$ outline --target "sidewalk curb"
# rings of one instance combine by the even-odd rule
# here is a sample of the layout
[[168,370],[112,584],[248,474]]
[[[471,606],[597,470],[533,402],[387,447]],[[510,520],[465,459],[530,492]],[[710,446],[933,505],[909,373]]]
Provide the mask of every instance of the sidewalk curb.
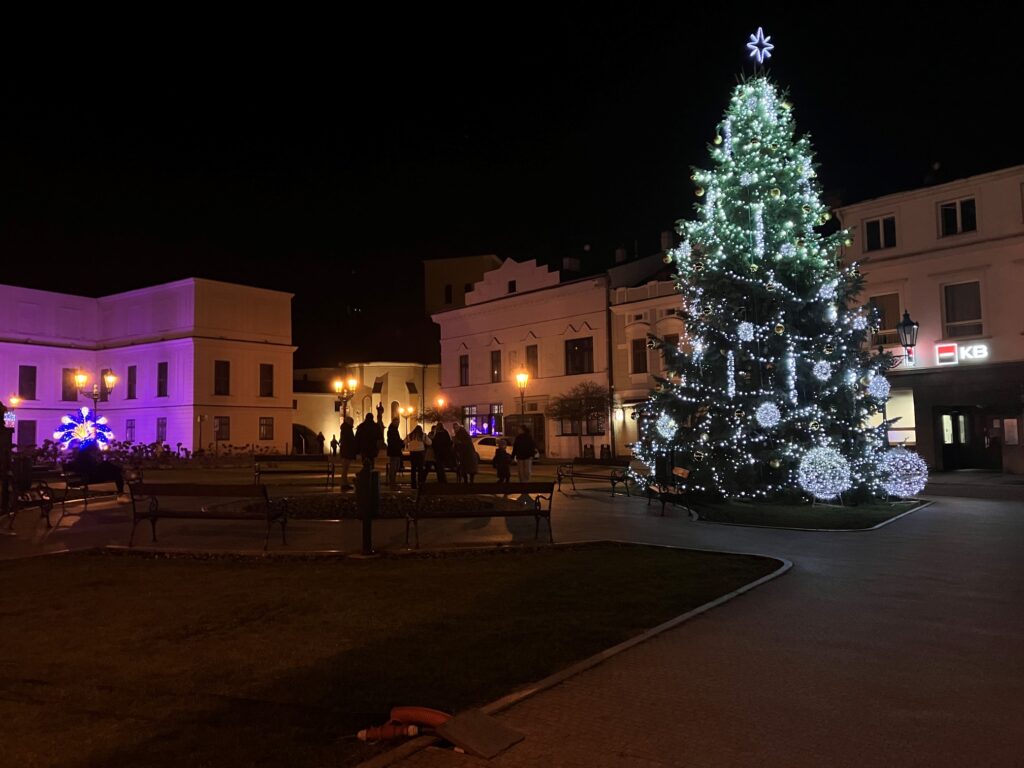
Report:
[[[670,549],[712,552],[719,554],[748,555],[766,558],[780,562],[779,567],[770,573],[735,590],[706,603],[564,669],[479,708],[485,714],[492,715],[509,708],[526,699],[550,689],[642,643],[647,641],[739,596],[781,576],[792,568],[793,562],[785,558],[761,553],[739,552],[624,541],[611,539],[571,542],[575,544],[606,543],[633,544]],[[427,735],[418,737],[393,749],[358,764],[357,768],[387,768],[442,740],[435,736]]]
[[817,528],[790,527],[784,526],[772,526],[753,524],[722,522],[698,519],[693,522],[705,525],[714,525],[735,527],[754,528],[766,530],[798,531],[832,533],[862,533],[877,530],[904,517],[934,504],[935,500],[919,499],[918,505],[904,512],[889,518],[871,527],[851,529]]

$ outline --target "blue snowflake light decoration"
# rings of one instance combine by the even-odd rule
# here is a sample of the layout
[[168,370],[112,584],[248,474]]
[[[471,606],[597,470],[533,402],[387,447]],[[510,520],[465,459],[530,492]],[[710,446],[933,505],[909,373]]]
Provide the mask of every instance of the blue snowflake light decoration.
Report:
[[76,448],[84,448],[95,442],[101,450],[107,450],[114,437],[112,430],[107,425],[106,417],[95,418],[93,412],[87,407],[83,407],[77,411],[61,417],[61,427],[53,433],[54,440],[58,442],[64,450]]

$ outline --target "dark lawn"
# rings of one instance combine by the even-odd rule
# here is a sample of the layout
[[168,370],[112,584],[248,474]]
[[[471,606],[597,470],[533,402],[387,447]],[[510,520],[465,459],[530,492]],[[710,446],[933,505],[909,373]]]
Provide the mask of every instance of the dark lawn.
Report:
[[319,559],[194,559],[94,553],[0,562],[0,634],[0,720],[3,724],[3,763],[17,766],[88,765],[163,766],[351,766],[375,751],[350,737],[360,728],[386,721],[390,706],[406,703],[453,711],[488,702],[775,570],[779,562],[767,558],[609,544],[362,561]]
[[920,501],[904,501],[891,503],[871,503],[845,507],[818,503],[801,505],[763,502],[727,502],[723,503],[695,502],[691,504],[697,511],[703,521],[786,528],[847,529],[868,529],[920,505]]

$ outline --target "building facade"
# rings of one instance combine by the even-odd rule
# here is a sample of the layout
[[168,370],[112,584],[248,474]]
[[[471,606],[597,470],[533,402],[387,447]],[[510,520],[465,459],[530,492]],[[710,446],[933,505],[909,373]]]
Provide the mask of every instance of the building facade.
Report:
[[[353,417],[357,425],[369,413],[375,416],[378,405],[384,405],[383,417],[386,422],[397,415],[401,421],[400,431],[403,436],[421,422],[420,414],[435,402],[440,393],[440,365],[409,362],[368,362],[347,364],[326,368],[296,369],[294,385],[294,450],[299,453],[315,453],[319,451],[317,436],[323,434],[328,447],[333,436],[338,437],[343,410],[333,386],[334,380],[355,378],[358,384],[347,406],[348,415]],[[402,410],[412,413],[407,419]]]
[[1024,473],[1024,412],[1024,241],[1024,165],[948,183],[844,206],[839,212],[843,225],[855,230],[855,241],[844,257],[860,262],[867,282],[863,299],[875,302],[884,320],[873,342],[901,356],[896,327],[905,310],[921,325],[912,361],[904,361],[891,372],[892,394],[887,416],[898,418],[889,439],[916,447],[932,468],[940,470],[979,468]]
[[113,391],[101,391],[98,413],[107,418],[116,440],[215,450],[228,445],[287,452],[291,438],[292,397],[291,294],[214,281],[192,278],[97,299],[0,285],[0,392],[18,397],[16,439],[18,446],[38,445],[51,437],[64,414],[93,403],[75,389],[74,374],[79,370],[89,376],[88,390],[108,370],[118,377]]
[[466,296],[485,273],[497,268],[501,265],[501,259],[495,255],[478,255],[478,256],[443,258],[424,261],[424,295],[426,315],[430,316],[438,312],[465,306]]
[[[441,384],[446,398],[463,409],[463,423],[473,433],[514,435],[520,423],[528,424],[542,452],[553,458],[574,458],[581,442],[600,457],[603,447],[617,456],[628,456],[637,432],[634,406],[646,398],[663,368],[660,353],[647,349],[647,334],[682,335],[682,321],[675,313],[679,301],[661,255],[621,264],[595,276],[573,279],[533,262],[508,261],[486,274],[466,296],[466,306],[433,315],[441,330]],[[556,421],[544,415],[551,400],[586,381],[609,388],[613,405],[605,418],[582,422]],[[520,392],[515,375],[523,370],[529,375],[525,392]]]

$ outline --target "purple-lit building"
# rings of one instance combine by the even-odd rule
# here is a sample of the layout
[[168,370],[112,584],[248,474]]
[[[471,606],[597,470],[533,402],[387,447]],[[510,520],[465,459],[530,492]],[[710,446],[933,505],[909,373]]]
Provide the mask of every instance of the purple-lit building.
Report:
[[190,277],[184,280],[94,299],[0,284],[0,392],[5,403],[17,397],[15,442],[20,446],[36,445],[51,437],[64,414],[93,402],[75,387],[74,374],[80,370],[89,376],[88,388],[103,381],[102,373],[112,371],[118,379],[112,392],[101,391],[98,413],[106,416],[117,440],[139,443],[160,442],[193,450],[200,447],[253,446],[286,452],[292,439],[292,381],[291,304],[292,294]]

